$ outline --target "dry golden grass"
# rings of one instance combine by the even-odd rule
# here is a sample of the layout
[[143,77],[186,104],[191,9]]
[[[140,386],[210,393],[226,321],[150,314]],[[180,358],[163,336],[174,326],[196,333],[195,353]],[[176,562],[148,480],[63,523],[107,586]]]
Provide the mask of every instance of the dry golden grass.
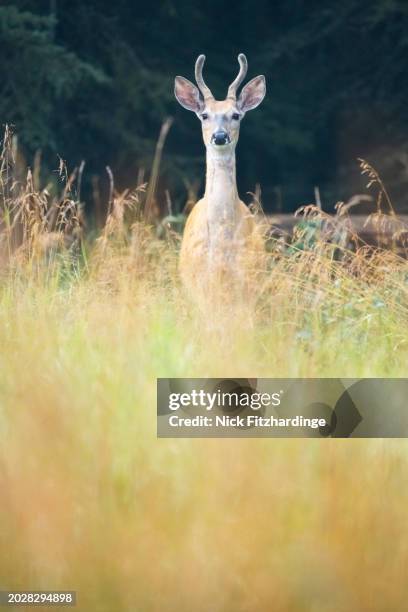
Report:
[[[322,223],[322,212],[310,207],[291,246],[272,238],[265,268],[257,271],[257,304],[250,310],[241,302],[220,321],[209,307],[206,318],[187,302],[177,276],[177,239],[158,241],[142,218],[143,189],[114,196],[105,228],[96,242],[81,239],[81,212],[71,184],[57,203],[30,183],[13,186],[4,179],[10,161],[2,159],[2,260],[0,289],[0,587],[6,589],[72,589],[78,591],[78,609],[88,612],[153,611],[389,612],[406,610],[405,570],[408,560],[404,483],[408,462],[405,440],[168,440],[156,438],[155,377],[272,376],[405,376],[408,353],[408,261],[393,252],[363,247],[349,251],[354,237],[344,233],[344,218]],[[57,208],[60,221],[51,223],[49,210]]]

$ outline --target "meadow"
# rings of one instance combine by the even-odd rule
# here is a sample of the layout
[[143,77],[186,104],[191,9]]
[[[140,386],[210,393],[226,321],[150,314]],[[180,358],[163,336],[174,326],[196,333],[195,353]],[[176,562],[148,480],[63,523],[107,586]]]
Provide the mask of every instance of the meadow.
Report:
[[[0,375],[0,589],[76,589],[79,610],[107,612],[135,611],[288,612],[402,611],[406,609],[405,575],[408,558],[405,479],[408,465],[406,440],[318,440],[156,439],[156,377],[404,377],[408,355],[408,262],[403,253],[405,229],[387,204],[385,188],[372,168],[362,167],[377,195],[371,220],[378,229],[378,246],[363,245],[347,230],[347,204],[339,205],[336,217],[328,217],[315,206],[304,208],[290,243],[272,232],[267,241],[267,253],[262,268],[254,271],[254,304],[236,303],[231,314],[198,309],[186,299],[177,271],[179,236],[170,228],[162,239],[144,216],[145,188],[112,194],[107,220],[96,236],[87,233],[75,191],[79,176],[60,168],[62,191],[57,199],[38,185],[30,172],[24,184],[12,180],[12,156],[5,138],[1,164]],[[382,248],[381,235],[388,223],[393,223],[400,251]]]

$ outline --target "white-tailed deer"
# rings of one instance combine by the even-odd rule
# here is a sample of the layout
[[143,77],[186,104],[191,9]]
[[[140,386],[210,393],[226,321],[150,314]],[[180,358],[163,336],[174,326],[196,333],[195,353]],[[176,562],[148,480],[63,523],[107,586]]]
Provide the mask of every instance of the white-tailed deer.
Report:
[[262,75],[254,78],[244,86],[238,97],[237,91],[247,72],[247,58],[241,53],[238,57],[240,68],[238,75],[228,88],[227,97],[222,101],[215,100],[202,75],[205,56],[200,54],[195,65],[195,76],[198,87],[183,77],[177,76],[175,80],[175,95],[180,104],[185,108],[196,113],[201,122],[203,138],[206,149],[206,182],[204,196],[194,207],[188,218],[183,237],[180,256],[180,271],[182,279],[194,298],[206,294],[219,283],[225,281],[232,285],[233,278],[245,280],[245,269],[247,269],[251,251],[258,249],[260,241],[253,216],[239,197],[236,182],[236,172],[235,151],[239,136],[240,123],[247,111],[256,108],[263,100],[266,90],[265,79]]

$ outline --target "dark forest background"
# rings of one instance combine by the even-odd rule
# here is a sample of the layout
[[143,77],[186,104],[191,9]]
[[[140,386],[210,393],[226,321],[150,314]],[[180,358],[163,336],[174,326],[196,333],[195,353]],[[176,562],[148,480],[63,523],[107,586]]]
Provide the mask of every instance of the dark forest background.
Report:
[[147,178],[160,128],[165,117],[175,117],[165,147],[160,174],[159,195],[164,202],[164,191],[168,189],[176,209],[182,209],[186,200],[186,182],[202,181],[204,174],[204,151],[197,117],[179,107],[173,96],[173,77],[178,74],[193,80],[195,58],[200,53],[206,53],[205,77],[217,98],[225,96],[227,87],[237,73],[237,54],[242,51],[249,59],[248,79],[262,73],[267,77],[267,96],[261,106],[244,118],[238,152],[239,187],[243,198],[260,183],[264,208],[271,211],[281,207],[288,212],[314,200],[314,185],[319,187],[324,208],[330,211],[335,202],[365,189],[356,158],[366,157],[382,175],[398,210],[407,210],[408,156],[408,4],[407,0],[282,1],[213,1],[167,0],[140,3],[130,0],[69,0],[19,0],[0,3],[0,122],[12,124],[28,166],[32,164],[36,151],[41,151],[44,178],[58,166],[57,153],[73,168],[85,159],[84,192],[88,208],[92,206],[92,177],[100,177],[102,189],[107,180],[105,166],[111,166],[118,187],[134,187],[139,170],[145,167]]

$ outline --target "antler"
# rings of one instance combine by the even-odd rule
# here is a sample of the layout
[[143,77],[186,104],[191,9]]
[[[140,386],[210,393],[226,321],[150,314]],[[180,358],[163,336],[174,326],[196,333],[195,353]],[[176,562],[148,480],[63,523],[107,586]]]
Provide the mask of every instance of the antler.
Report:
[[247,74],[248,64],[246,56],[242,52],[238,56],[238,60],[240,67],[239,73],[235,79],[231,84],[228,89],[227,98],[231,98],[235,100],[236,98],[237,90]]
[[196,59],[195,70],[195,76],[197,84],[202,94],[203,94],[204,100],[213,99],[213,95],[211,91],[204,81],[202,74],[203,67],[205,60],[205,55],[201,55]]

